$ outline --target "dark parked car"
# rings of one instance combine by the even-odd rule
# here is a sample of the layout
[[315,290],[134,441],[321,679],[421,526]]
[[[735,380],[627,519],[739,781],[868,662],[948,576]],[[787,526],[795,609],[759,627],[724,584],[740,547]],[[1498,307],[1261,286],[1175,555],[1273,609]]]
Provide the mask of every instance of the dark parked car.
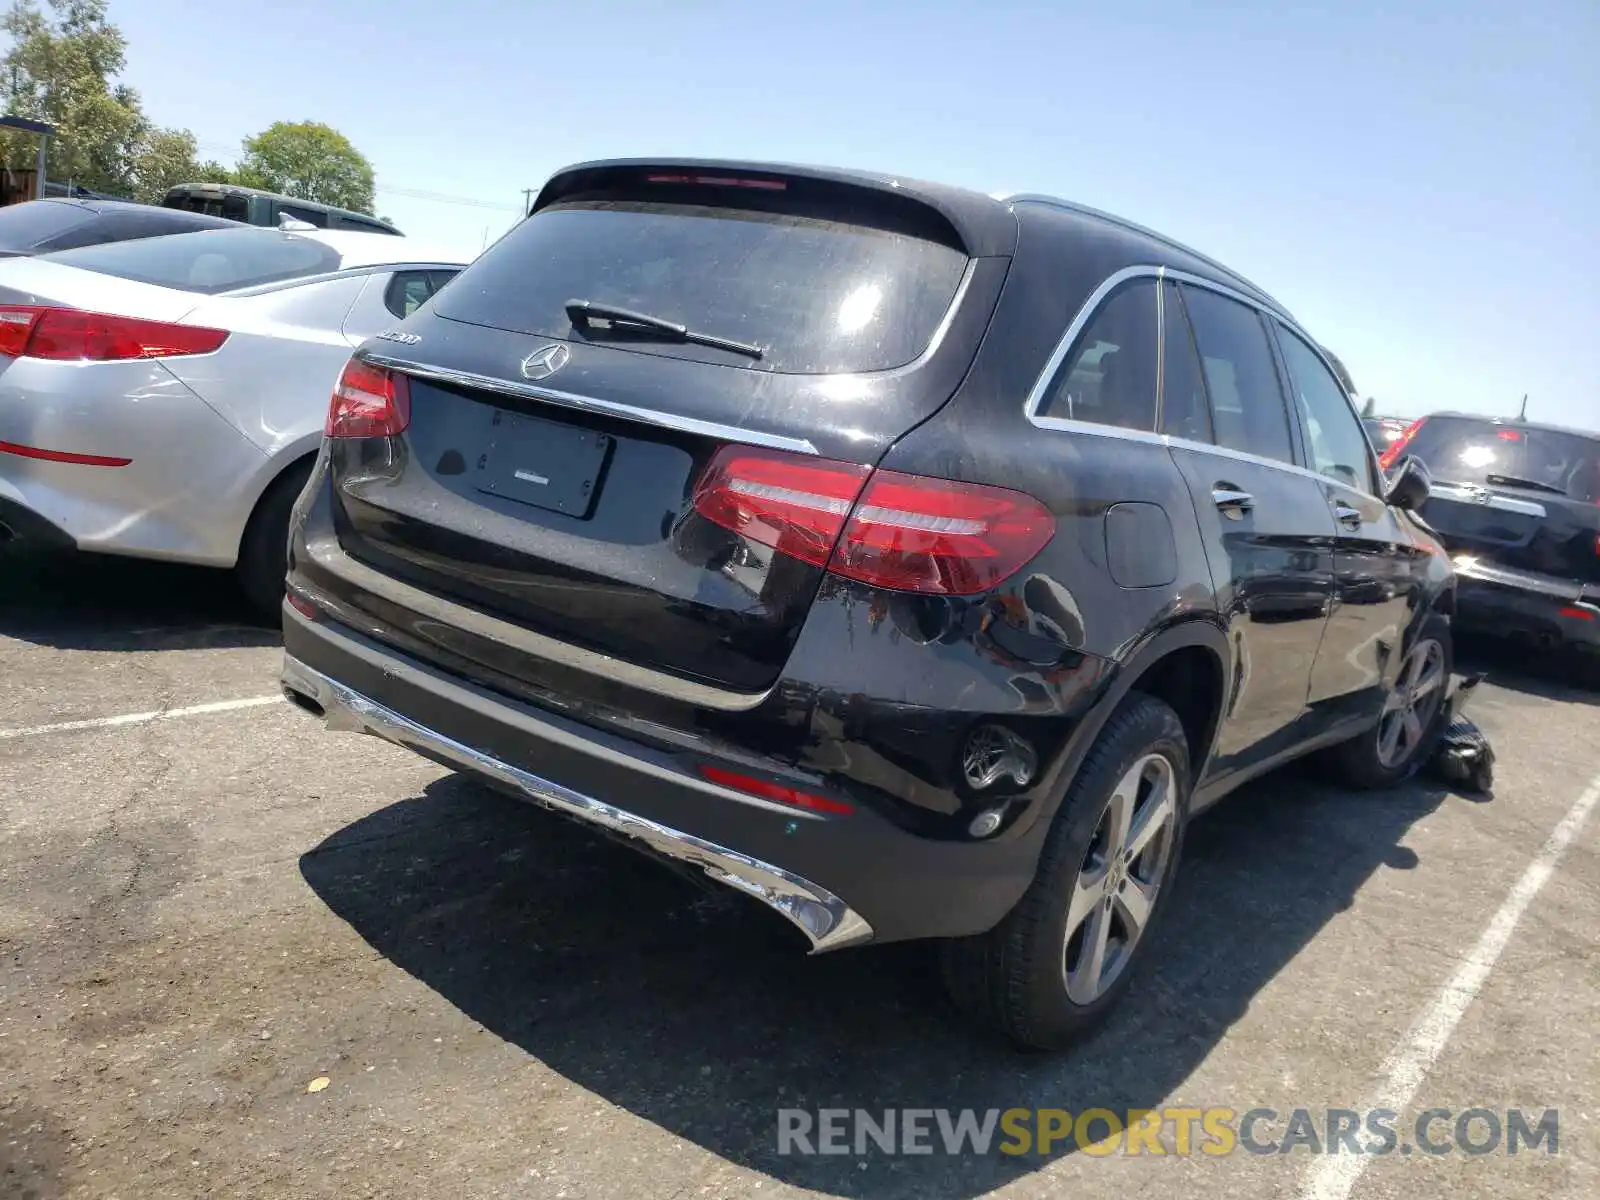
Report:
[[1435,482],[1422,514],[1454,556],[1459,585],[1460,625],[1541,647],[1569,646],[1590,654],[1600,650],[1600,434],[1548,425],[1442,412],[1416,421],[1386,455],[1386,467],[1408,456],[1424,462]]
[[1413,422],[1400,418],[1375,416],[1363,418],[1363,424],[1374,447],[1380,455],[1384,454],[1392,444],[1402,437]]
[[36,255],[110,242],[125,241],[205,229],[235,227],[235,223],[216,217],[123,201],[69,198],[46,198],[0,207],[0,257]]
[[956,999],[1027,1045],[1059,1045],[1113,1005],[1172,891],[1186,820],[1246,780],[1323,747],[1359,785],[1391,785],[1425,756],[1451,664],[1449,559],[1407,510],[1427,493],[1421,467],[1402,469],[1386,490],[1356,413],[1319,351],[1278,303],[1218,263],[1123,221],[1050,198],[994,198],[891,177],[749,164],[609,162],[566,169],[549,180],[526,218],[422,311],[362,346],[337,384],[322,452],[291,531],[283,679],[290,698],[338,728],[370,731],[685,863],[769,904],[824,951],[876,939],[938,938]]

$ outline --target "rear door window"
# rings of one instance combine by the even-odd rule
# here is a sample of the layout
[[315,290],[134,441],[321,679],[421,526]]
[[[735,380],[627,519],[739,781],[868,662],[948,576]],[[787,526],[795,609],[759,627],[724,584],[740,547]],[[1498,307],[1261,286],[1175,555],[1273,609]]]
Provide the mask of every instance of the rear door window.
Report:
[[1204,443],[1213,442],[1213,436],[1202,368],[1192,332],[1177,284],[1169,281],[1163,285],[1163,341],[1160,432],[1171,436]]
[[772,371],[803,374],[883,370],[906,364],[925,352],[953,301],[968,262],[963,250],[903,228],[853,223],[851,211],[820,215],[706,204],[599,198],[560,202],[534,213],[473,264],[441,295],[433,311],[448,319],[545,336],[579,339],[564,307],[573,298],[633,310],[708,334],[761,347],[759,360],[721,350],[639,336],[607,338],[607,343],[629,350]]
[[139,282],[209,294],[272,283],[337,270],[341,264],[339,252],[315,238],[249,227],[243,227],[103,244],[47,255],[48,261]]
[[435,271],[399,271],[392,276],[385,290],[385,304],[389,311],[402,319],[409,316],[432,296],[437,287],[434,281]]
[[1101,303],[1075,344],[1038,410],[1039,415],[1141,430],[1155,429],[1158,349],[1157,280],[1138,279],[1122,285]]
[[1401,452],[1424,461],[1435,480],[1514,488],[1563,495],[1585,503],[1600,501],[1600,441],[1574,433],[1457,417],[1428,417]]
[[1209,396],[1216,445],[1284,462],[1294,462],[1288,416],[1265,327],[1255,309],[1203,288],[1184,285],[1181,289],[1201,358]]

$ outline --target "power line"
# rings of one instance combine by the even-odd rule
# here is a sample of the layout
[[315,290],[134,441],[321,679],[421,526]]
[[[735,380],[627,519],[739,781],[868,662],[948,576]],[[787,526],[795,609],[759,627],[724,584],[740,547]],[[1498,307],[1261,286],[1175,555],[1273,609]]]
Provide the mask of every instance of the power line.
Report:
[[[522,207],[471,197],[420,189],[386,185],[380,182],[375,185],[375,191],[382,194],[466,207],[472,207],[498,211],[524,213],[527,205]],[[208,156],[225,157],[237,157],[240,151],[240,146],[227,147],[220,143],[196,141],[197,152]],[[525,196],[538,189],[523,189]]]

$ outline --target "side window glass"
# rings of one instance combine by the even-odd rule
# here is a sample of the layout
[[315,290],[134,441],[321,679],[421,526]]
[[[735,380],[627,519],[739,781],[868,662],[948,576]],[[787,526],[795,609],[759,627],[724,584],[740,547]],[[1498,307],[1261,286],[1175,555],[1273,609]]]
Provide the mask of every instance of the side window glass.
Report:
[[1171,436],[1208,443],[1214,439],[1200,361],[1186,311],[1177,285],[1169,281],[1162,286],[1162,320],[1163,340],[1160,432]]
[[323,229],[329,226],[329,218],[327,212],[305,208],[281,202],[278,207],[279,213],[311,224]]
[[429,272],[432,292],[436,293],[458,274],[458,270],[434,270]]
[[401,271],[395,273],[387,286],[385,293],[385,306],[396,316],[402,318],[408,317],[430,297],[435,289],[428,271]]
[[1138,279],[1122,285],[1098,307],[1048,391],[1038,415],[1149,431],[1155,429],[1157,374],[1157,285],[1154,279]]
[[1356,413],[1341,385],[1303,340],[1279,324],[1279,338],[1308,445],[1311,464],[1317,471],[1344,484],[1369,492],[1375,492],[1370,463],[1369,442]]
[[1255,309],[1203,288],[1185,285],[1180,288],[1187,308],[1201,358],[1210,401],[1217,445],[1285,462],[1293,462],[1288,418],[1267,333]]

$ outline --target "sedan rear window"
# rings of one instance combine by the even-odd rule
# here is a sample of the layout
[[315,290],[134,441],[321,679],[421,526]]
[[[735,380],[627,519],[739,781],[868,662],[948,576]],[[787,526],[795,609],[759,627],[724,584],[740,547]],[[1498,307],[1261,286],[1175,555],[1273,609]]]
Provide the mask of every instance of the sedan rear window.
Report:
[[104,244],[45,255],[44,260],[134,281],[187,291],[212,294],[339,270],[341,254],[320,240],[263,229],[243,227]]
[[1453,417],[1428,417],[1402,451],[1423,461],[1434,478],[1442,482],[1464,482],[1562,494],[1582,502],[1600,501],[1600,441],[1574,433]]
[[37,200],[0,207],[0,252],[26,251],[73,228],[93,220],[96,215],[93,210],[74,203],[50,200]]
[[645,313],[703,334],[760,347],[760,359],[731,355],[723,350],[647,336],[610,336],[606,342],[635,351],[797,374],[872,371],[902,366],[924,353],[953,301],[968,261],[963,250],[916,234],[796,213],[626,199],[585,199],[554,204],[526,220],[459,276],[434,302],[434,312],[448,319],[556,338],[578,338],[565,305],[573,299]]

